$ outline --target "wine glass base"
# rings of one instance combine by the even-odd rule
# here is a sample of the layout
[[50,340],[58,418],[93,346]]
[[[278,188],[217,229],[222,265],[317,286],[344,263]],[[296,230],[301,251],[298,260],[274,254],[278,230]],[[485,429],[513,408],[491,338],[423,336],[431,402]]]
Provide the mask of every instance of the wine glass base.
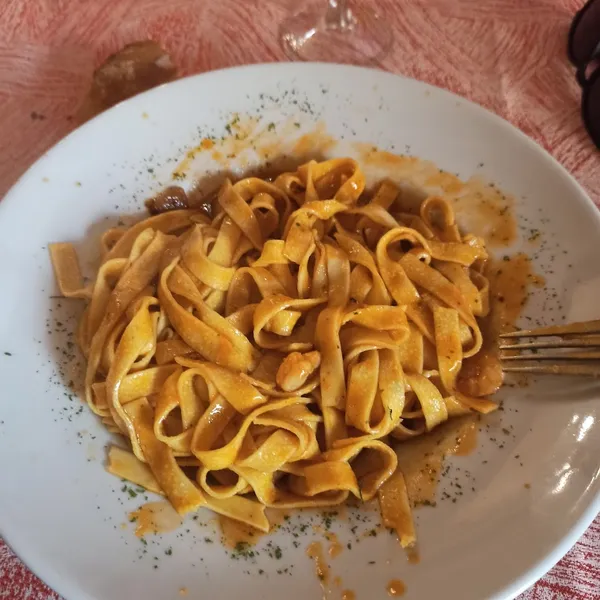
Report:
[[331,19],[331,10],[326,0],[311,0],[304,7],[287,18],[280,26],[280,39],[282,46],[288,57],[295,60],[360,64],[372,64],[382,59],[388,52],[392,43],[392,32],[389,25],[380,14],[373,9],[355,2],[349,2],[347,10],[335,20]]

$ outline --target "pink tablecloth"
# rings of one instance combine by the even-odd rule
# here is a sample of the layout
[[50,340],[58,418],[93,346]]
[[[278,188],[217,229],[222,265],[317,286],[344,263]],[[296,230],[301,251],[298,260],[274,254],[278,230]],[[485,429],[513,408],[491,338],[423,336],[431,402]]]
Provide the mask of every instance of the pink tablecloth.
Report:
[[[102,59],[126,43],[150,37],[160,42],[171,52],[183,75],[247,63],[285,60],[277,41],[277,25],[293,5],[302,4],[287,0],[0,0],[0,197],[42,152],[72,129],[72,117],[89,87],[92,70]],[[584,2],[580,0],[383,0],[378,3],[393,27],[395,36],[393,52],[383,62],[382,67],[452,90],[502,115],[545,147],[582,183],[596,203],[600,205],[600,154],[588,140],[579,117],[580,92],[565,54],[566,35],[573,14]],[[529,600],[571,599],[590,600],[600,598],[600,517],[556,568],[520,598]],[[0,598],[15,600],[56,599],[56,595],[30,572],[0,540]]]

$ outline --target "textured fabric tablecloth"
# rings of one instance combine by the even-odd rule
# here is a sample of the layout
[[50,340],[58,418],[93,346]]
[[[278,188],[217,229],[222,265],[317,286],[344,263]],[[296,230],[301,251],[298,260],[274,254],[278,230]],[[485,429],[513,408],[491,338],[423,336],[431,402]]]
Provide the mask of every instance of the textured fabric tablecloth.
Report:
[[[285,0],[0,0],[0,198],[41,153],[72,129],[73,116],[89,87],[92,70],[109,54],[129,42],[153,37],[169,50],[183,75],[240,64],[286,60],[277,40],[277,25],[297,2]],[[594,201],[600,206],[600,154],[588,140],[579,116],[580,92],[565,53],[567,32],[574,12],[583,4],[582,0],[381,0],[378,5],[394,29],[394,48],[381,67],[449,89],[484,106],[512,122],[556,157],[584,186]],[[520,597],[524,600],[597,600],[600,596],[600,517],[579,542],[549,574]],[[34,576],[0,539],[0,598],[14,600],[53,600],[59,597]]]

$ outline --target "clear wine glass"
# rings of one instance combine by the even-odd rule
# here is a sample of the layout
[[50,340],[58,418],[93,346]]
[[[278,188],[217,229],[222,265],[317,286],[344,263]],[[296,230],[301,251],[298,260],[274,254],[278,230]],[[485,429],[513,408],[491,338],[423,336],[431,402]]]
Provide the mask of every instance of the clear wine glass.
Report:
[[302,7],[289,16],[280,26],[280,41],[289,58],[310,61],[333,62],[359,64],[369,64],[381,60],[388,52],[392,43],[392,33],[389,23],[375,9],[372,2],[345,0],[309,0],[302,3]]

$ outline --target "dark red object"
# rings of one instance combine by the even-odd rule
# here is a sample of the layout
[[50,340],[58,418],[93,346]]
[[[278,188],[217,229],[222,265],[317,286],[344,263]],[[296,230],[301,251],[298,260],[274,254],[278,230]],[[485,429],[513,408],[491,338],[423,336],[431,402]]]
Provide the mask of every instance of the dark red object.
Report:
[[576,13],[569,31],[568,42],[568,55],[570,60],[577,68],[577,79],[582,88],[582,117],[586,128],[592,140],[599,149],[600,147],[600,69],[597,68],[600,63],[600,2],[596,0],[589,0],[580,11]]

